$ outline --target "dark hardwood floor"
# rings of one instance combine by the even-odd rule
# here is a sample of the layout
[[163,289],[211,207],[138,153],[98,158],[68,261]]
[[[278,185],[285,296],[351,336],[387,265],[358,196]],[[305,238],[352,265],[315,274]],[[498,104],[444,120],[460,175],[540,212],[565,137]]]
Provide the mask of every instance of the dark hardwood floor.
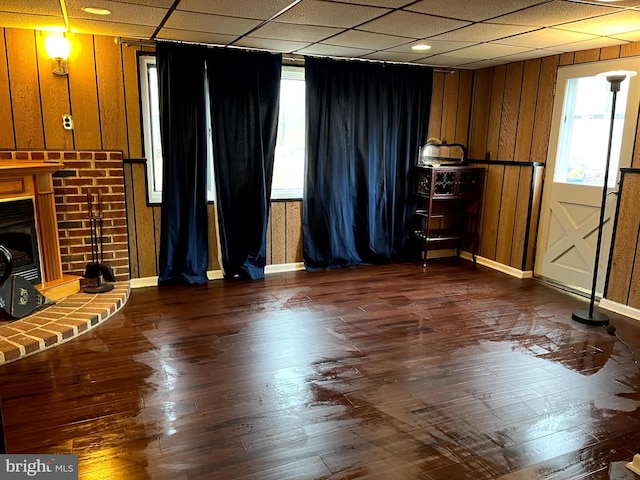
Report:
[[[612,479],[640,448],[640,372],[628,348],[602,328],[573,323],[570,311],[586,306],[587,301],[532,280],[519,280],[461,260],[433,261],[426,270],[416,264],[361,267],[329,272],[276,274],[263,281],[214,281],[202,286],[135,289],[123,310],[94,330],[61,346],[0,368],[0,388],[8,453],[78,453],[82,479],[474,479]],[[619,335],[635,352],[640,352],[640,322],[610,314]]]

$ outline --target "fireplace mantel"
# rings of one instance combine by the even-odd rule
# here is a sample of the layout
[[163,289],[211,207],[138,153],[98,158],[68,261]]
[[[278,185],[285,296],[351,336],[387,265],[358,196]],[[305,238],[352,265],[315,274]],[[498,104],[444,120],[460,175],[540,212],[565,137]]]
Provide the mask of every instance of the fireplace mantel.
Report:
[[36,217],[36,223],[38,227],[38,240],[41,257],[43,282],[54,282],[63,278],[53,184],[52,173],[64,167],[62,160],[41,160],[1,159],[0,164],[0,202],[28,198],[34,198]]

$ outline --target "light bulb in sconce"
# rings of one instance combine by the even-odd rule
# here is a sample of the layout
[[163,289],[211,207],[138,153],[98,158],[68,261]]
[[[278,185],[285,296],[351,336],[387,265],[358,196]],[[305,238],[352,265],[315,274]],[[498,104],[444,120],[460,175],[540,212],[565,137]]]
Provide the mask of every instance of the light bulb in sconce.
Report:
[[68,74],[68,60],[71,48],[69,40],[66,37],[53,35],[46,38],[45,43],[45,48],[49,57],[52,59],[52,65],[53,73],[57,75],[64,75]]

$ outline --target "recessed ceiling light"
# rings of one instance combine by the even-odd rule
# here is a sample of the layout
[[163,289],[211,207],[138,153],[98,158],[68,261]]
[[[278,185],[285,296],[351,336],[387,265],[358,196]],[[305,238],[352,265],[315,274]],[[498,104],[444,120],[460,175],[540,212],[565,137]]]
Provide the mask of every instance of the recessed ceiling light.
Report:
[[110,15],[111,11],[107,9],[94,7],[83,7],[81,8],[84,12],[97,15]]
[[422,44],[412,45],[411,49],[419,51],[423,51],[428,50],[432,48],[430,45]]

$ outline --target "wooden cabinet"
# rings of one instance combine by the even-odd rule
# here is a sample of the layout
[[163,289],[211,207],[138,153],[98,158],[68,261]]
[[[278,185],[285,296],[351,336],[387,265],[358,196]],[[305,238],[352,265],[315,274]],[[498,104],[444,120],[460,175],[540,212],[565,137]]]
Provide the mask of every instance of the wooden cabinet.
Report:
[[461,166],[442,166],[438,167],[416,166],[416,193],[415,226],[414,235],[420,239],[424,267],[427,263],[427,254],[429,250],[437,249],[456,248],[458,252],[462,249],[469,251],[475,259],[479,243],[480,212],[485,173],[484,168]]

